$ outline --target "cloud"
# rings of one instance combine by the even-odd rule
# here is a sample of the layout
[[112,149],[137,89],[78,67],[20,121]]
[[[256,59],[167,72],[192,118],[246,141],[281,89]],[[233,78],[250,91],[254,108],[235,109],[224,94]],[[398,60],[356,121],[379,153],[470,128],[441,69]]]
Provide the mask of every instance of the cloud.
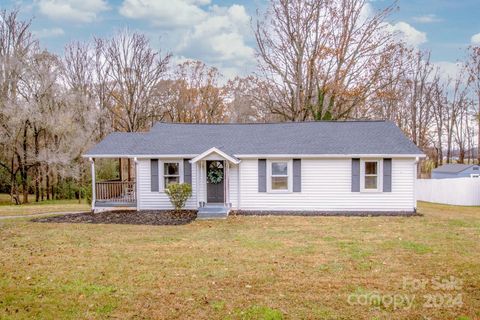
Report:
[[425,32],[422,32],[416,29],[406,22],[401,21],[397,23],[392,25],[388,25],[387,29],[394,33],[402,40],[409,45],[417,47],[426,42],[427,42],[427,36]]
[[62,36],[65,34],[64,30],[61,28],[46,28],[42,29],[33,31],[33,34],[40,39],[43,38],[48,38]]
[[151,0],[125,0],[122,4],[119,11],[125,17],[137,19],[147,19],[157,26],[169,27],[190,26],[206,18],[207,14],[200,6],[209,4],[209,0],[171,0],[167,1]]
[[479,44],[480,46],[480,33],[478,33],[474,35],[471,38],[471,43],[477,45],[475,44]]
[[444,80],[453,79],[455,79],[461,75],[462,68],[461,64],[457,62],[443,61],[439,61],[437,62],[432,63],[439,68],[440,77]]
[[254,53],[253,48],[249,47],[245,42],[246,32],[248,32],[250,19],[246,12],[244,7],[239,5],[233,5],[230,7],[213,7],[208,17],[194,27],[193,31],[184,38],[182,43],[178,46],[177,50],[183,54],[201,51],[209,60],[213,60],[218,63],[227,62],[233,63],[240,67],[253,58]]
[[[427,36],[425,32],[422,32],[416,29],[405,21],[400,21],[394,24],[387,22],[384,25],[386,31],[389,32],[394,33],[397,38],[402,41],[411,46],[416,47],[426,42],[427,42]],[[375,10],[371,3],[367,2],[362,8],[360,15],[360,21],[362,22],[370,18],[373,18],[375,14]]]
[[438,17],[434,14],[429,14],[425,15],[413,17],[413,19],[415,22],[427,24],[430,23],[434,23],[443,21],[442,19]]
[[165,34],[162,38],[164,45],[166,41],[168,46],[174,48],[173,53],[183,59],[197,59],[216,67],[228,78],[248,73],[255,64],[254,55],[254,49],[248,45],[248,41],[252,36],[250,26],[250,18],[244,6],[235,4],[227,6],[210,5],[210,0],[172,0],[168,2],[152,0],[125,0],[119,10],[121,14],[127,17],[137,19],[147,19],[157,30],[157,34]]
[[106,0],[38,0],[37,4],[41,13],[53,20],[62,20],[86,23],[94,21],[99,13],[103,11],[108,10],[108,6]]

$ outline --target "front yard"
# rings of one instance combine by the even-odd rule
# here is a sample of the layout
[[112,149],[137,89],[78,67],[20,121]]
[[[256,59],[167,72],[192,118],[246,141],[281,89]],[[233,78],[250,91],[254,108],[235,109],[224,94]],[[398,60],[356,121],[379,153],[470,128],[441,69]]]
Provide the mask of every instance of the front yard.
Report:
[[34,202],[34,196],[30,195],[30,204],[15,205],[11,203],[10,195],[0,193],[0,217],[5,216],[14,216],[36,214],[40,213],[57,212],[87,211],[90,211],[90,204],[86,200],[82,200],[80,204],[78,200],[47,200],[39,202]]
[[454,207],[422,203],[419,210],[423,217],[234,217],[219,221],[196,221],[182,226],[158,226],[33,223],[26,219],[0,220],[0,318],[162,318],[227,319],[428,319],[480,319],[480,208]]

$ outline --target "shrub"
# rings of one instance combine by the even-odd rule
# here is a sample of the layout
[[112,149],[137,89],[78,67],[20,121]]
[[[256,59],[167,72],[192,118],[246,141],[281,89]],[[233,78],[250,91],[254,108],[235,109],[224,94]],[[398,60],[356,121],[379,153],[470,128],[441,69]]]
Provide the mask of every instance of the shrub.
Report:
[[188,199],[192,194],[192,188],[190,184],[186,183],[176,184],[178,183],[175,183],[168,185],[165,191],[166,193],[169,197],[172,204],[175,208],[176,212],[182,209],[185,205],[185,204]]

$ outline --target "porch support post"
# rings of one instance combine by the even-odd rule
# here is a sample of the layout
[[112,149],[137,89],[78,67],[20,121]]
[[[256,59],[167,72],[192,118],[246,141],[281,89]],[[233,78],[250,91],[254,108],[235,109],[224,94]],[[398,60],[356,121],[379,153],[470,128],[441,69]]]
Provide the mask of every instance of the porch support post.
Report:
[[199,200],[199,175],[200,177],[199,170],[199,165],[197,161],[195,164],[194,162],[195,168],[195,188],[196,206],[200,207]]
[[140,199],[138,189],[139,191],[139,181],[138,176],[139,178],[138,167],[138,161],[137,157],[134,157],[135,173],[135,196],[136,206],[136,210],[139,211],[140,205]]
[[225,183],[225,199],[228,206],[230,202],[229,187],[229,167],[229,162],[230,161],[226,160],[226,166]]
[[93,158],[89,158],[89,159],[91,166],[91,170],[92,188],[92,204],[91,202],[92,211],[96,210],[95,209],[96,195],[96,182],[95,167],[95,163]]

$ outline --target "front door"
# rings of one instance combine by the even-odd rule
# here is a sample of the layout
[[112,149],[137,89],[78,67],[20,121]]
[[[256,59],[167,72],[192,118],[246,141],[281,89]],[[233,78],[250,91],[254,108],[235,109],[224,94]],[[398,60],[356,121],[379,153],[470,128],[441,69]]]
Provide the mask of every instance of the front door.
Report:
[[206,170],[207,178],[207,203],[224,203],[224,182],[225,178],[224,161],[206,161],[207,171]]

